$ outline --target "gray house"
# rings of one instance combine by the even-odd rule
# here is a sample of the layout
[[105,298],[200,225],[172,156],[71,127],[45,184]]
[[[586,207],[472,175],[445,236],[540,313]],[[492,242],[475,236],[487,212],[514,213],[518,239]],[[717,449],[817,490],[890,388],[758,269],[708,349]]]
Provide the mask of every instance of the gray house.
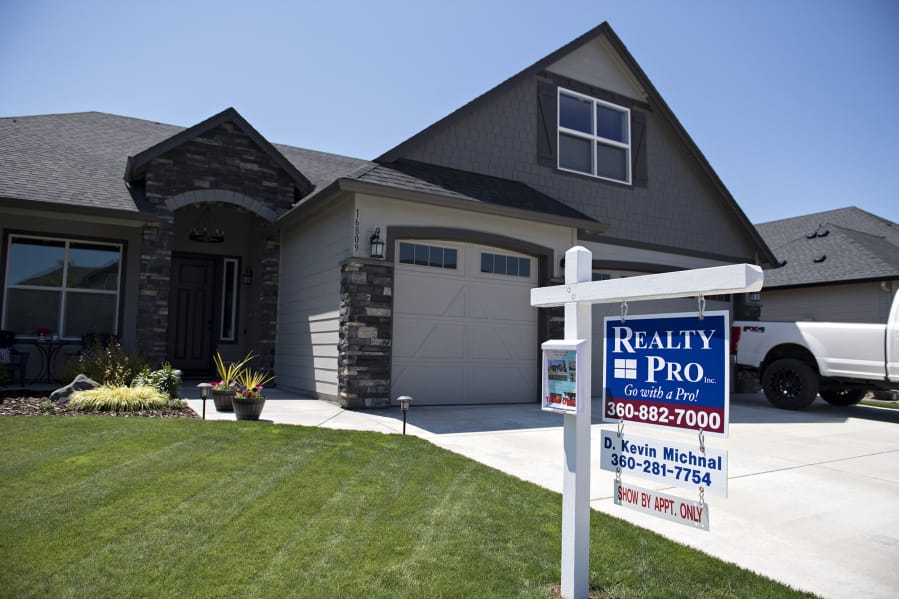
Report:
[[830,321],[882,323],[887,321],[892,299],[899,287],[899,225],[855,207],[839,209],[758,224],[757,229],[779,259],[779,267],[765,271],[765,286],[761,294],[761,318],[765,320],[786,321]]
[[[529,288],[560,281],[564,251],[578,243],[593,251],[596,279],[743,262],[774,265],[774,256],[615,33],[604,22],[371,162],[269,143],[232,108],[188,129],[99,113],[0,118],[1,328],[14,330],[26,346],[40,326],[73,341],[86,332],[112,332],[153,360],[167,359],[186,371],[208,372],[212,352],[236,357],[253,348],[275,372],[280,386],[356,407],[384,406],[399,394],[413,395],[418,403],[486,403],[538,401],[538,343],[559,333],[558,313],[529,307]],[[695,309],[695,302],[671,302],[643,309]],[[710,307],[732,307],[732,298],[718,298]]]

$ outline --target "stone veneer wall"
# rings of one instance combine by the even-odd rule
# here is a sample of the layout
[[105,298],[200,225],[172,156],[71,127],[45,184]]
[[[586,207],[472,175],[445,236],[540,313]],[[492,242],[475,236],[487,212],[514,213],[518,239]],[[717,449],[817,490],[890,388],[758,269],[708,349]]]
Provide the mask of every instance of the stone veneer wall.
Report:
[[[200,203],[205,194],[197,194],[199,190],[234,192],[251,198],[269,209],[262,217],[278,216],[289,210],[296,198],[296,188],[292,179],[238,127],[230,122],[226,122],[186,142],[152,161],[147,171],[145,185],[145,197],[149,208],[158,219],[144,227],[141,254],[140,290],[137,319],[137,343],[148,360],[160,362],[166,358],[168,328],[172,238],[174,227],[173,206],[180,207],[186,203],[171,200],[178,197],[190,198],[187,203]],[[270,369],[274,362],[277,304],[279,243],[275,235],[257,241],[262,244],[260,293],[255,299],[259,315],[257,337],[254,349],[262,359],[255,365]],[[229,197],[226,193],[210,193],[206,198]]]
[[370,259],[354,258],[341,263],[338,381],[339,402],[342,407],[352,409],[383,407],[390,405],[391,349],[392,345],[394,268],[392,264]]

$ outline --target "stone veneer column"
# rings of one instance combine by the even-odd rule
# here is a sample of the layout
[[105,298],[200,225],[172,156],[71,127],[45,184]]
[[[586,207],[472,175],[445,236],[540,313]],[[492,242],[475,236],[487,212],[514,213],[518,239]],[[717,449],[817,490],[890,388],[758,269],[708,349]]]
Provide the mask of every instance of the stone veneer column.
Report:
[[151,364],[158,365],[165,360],[168,352],[167,341],[171,263],[171,248],[174,224],[173,214],[162,209],[158,214],[158,220],[144,225],[140,253],[139,293],[137,316],[137,346],[142,354]]
[[260,261],[262,281],[256,302],[258,314],[259,334],[256,345],[259,356],[255,367],[273,372],[274,367],[277,321],[279,276],[280,243],[277,237],[272,236],[266,238]]
[[393,265],[382,261],[354,257],[341,263],[339,343],[338,348],[338,389],[340,405],[345,408],[354,409],[384,407],[390,404],[392,330],[393,320]]

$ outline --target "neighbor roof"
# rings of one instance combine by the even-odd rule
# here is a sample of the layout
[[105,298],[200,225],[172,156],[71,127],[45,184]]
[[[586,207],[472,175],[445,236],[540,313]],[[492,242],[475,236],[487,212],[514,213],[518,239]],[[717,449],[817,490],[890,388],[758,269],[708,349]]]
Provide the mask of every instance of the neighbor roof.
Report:
[[840,209],[758,224],[757,229],[784,266],[765,270],[765,288],[771,288],[899,278],[899,225],[853,206]]

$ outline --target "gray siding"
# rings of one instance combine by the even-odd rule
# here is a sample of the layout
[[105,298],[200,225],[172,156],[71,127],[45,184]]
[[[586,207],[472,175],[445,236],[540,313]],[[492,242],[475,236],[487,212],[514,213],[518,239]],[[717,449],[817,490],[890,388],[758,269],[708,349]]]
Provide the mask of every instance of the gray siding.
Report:
[[276,358],[276,369],[279,387],[312,392],[321,397],[336,398],[338,394],[338,348],[340,273],[339,263],[351,255],[352,218],[349,203],[343,203],[339,208],[317,215],[299,225],[285,230],[282,235],[282,246]]
[[642,188],[605,182],[537,165],[537,78],[525,78],[502,95],[479,103],[463,118],[459,118],[408,146],[404,154],[405,158],[521,181],[609,225],[608,237],[618,239],[754,260],[755,248],[725,200],[718,192],[672,128],[655,112],[647,112],[648,187]]
[[770,321],[810,321],[872,323],[886,323],[893,295],[883,290],[879,283],[854,284],[776,290],[763,290],[761,296],[762,305],[761,320]]

